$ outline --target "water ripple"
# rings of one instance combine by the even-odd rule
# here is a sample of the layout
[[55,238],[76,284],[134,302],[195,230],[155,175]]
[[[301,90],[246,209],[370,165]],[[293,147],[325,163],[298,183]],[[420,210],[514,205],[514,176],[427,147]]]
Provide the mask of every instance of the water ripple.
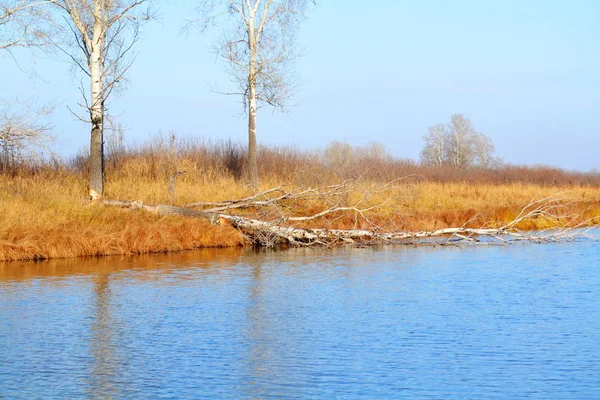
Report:
[[500,248],[424,248],[386,247],[373,249],[331,250],[302,249],[271,253],[233,252],[206,252],[115,260],[85,261],[85,265],[74,265],[75,261],[50,264],[52,272],[28,265],[19,270],[0,270],[0,398],[173,398],[276,399],[285,398],[377,398],[462,399],[469,398],[600,399],[600,250],[597,241]]

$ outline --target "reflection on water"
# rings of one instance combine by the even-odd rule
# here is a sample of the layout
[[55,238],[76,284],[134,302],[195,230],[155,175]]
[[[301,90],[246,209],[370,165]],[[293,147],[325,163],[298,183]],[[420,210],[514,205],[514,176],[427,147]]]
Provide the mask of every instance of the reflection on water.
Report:
[[201,251],[166,255],[25,263],[0,264],[0,398],[401,398],[597,398],[600,393],[600,246],[593,242],[498,248],[395,248],[315,250],[311,249],[258,253],[240,249]]
[[56,259],[39,262],[22,262],[0,263],[0,281],[25,280],[46,277],[57,279],[62,277],[71,278],[76,275],[105,274],[113,274],[129,270],[146,271],[137,277],[151,279],[153,271],[158,274],[176,272],[186,266],[196,266],[202,268],[209,268],[213,267],[222,268],[236,264],[239,257],[243,254],[248,253],[248,250],[237,248],[227,248],[225,249],[205,249],[189,252],[158,254],[145,254],[137,256],[86,258],[71,260]]
[[91,369],[91,382],[92,390],[91,395],[105,395],[108,397],[112,397],[116,395],[115,390],[120,368],[120,355],[115,350],[118,346],[117,329],[119,325],[113,316],[110,303],[111,297],[109,284],[110,280],[110,273],[100,273],[92,278],[94,294],[95,298],[92,304],[93,310],[93,316],[91,342],[93,365]]

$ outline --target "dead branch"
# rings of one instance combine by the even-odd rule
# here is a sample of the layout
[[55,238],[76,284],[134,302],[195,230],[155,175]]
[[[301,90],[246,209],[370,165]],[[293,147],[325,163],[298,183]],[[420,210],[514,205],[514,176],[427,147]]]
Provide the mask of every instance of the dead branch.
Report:
[[[284,186],[279,186],[242,199],[233,200],[229,200],[221,202],[197,202],[184,205],[184,207],[188,207],[192,208],[199,207],[213,207],[204,209],[205,212],[220,212],[237,209],[259,208],[280,203],[286,200],[290,200],[297,201],[313,199],[322,199],[334,196],[339,196],[348,192],[346,183],[329,186],[322,188],[311,188],[298,191],[284,192]],[[268,197],[275,192],[281,194],[276,197]]]
[[[278,245],[297,246],[332,246],[342,244],[393,244],[412,243],[425,244],[429,243],[450,244],[463,243],[486,244],[503,244],[526,241],[538,243],[572,240],[580,234],[576,229],[585,226],[585,222],[575,223],[577,216],[569,216],[563,212],[571,202],[560,194],[530,200],[512,221],[500,227],[470,227],[478,216],[472,218],[461,226],[428,231],[410,232],[393,230],[394,224],[386,205],[397,187],[389,184],[373,188],[369,188],[357,181],[346,181],[340,184],[316,189],[312,188],[286,192],[282,185],[245,198],[217,203],[199,202],[180,207],[165,205],[149,206],[137,201],[104,200],[104,205],[142,209],[160,215],[178,215],[202,218],[213,223],[227,223],[238,229],[256,246],[273,247]],[[526,220],[541,217],[564,221],[558,229],[543,231],[521,231],[517,227]],[[361,223],[367,229],[332,229],[333,221],[353,214],[356,228]],[[327,208],[311,213],[306,213],[307,204],[316,200],[321,204],[328,204]],[[306,228],[288,225],[292,223],[304,223],[317,220],[322,222],[319,228]],[[362,190],[361,197],[352,204],[349,200],[350,191]],[[254,208],[254,214],[233,215],[228,212]],[[377,217],[387,216],[389,223],[376,223]],[[375,201],[372,196],[385,194],[384,200]],[[197,211],[190,208],[213,206]],[[278,217],[272,218],[273,212]],[[447,237],[446,241],[439,240]]]
[[166,216],[175,215],[198,218],[204,219],[214,224],[217,216],[214,214],[192,210],[188,208],[161,204],[155,206],[147,205],[140,201],[129,201],[104,199],[102,202],[105,206],[113,206],[135,210],[144,210],[160,216]]

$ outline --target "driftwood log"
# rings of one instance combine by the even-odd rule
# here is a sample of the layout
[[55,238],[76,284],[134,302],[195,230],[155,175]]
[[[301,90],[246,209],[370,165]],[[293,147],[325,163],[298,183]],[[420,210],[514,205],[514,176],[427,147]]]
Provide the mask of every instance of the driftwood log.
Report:
[[106,200],[103,200],[103,204],[107,206],[113,206],[125,208],[143,210],[162,216],[175,215],[198,218],[205,219],[212,223],[215,223],[218,217],[213,213],[198,211],[189,208],[170,205],[161,204],[153,206],[147,205],[140,201]]
[[[339,202],[330,203],[330,207],[310,215],[298,216],[288,216],[284,211],[283,202],[298,201],[317,198],[336,198],[346,194],[346,183],[319,189],[306,189],[295,192],[287,192],[281,187],[274,188],[243,199],[226,201],[220,203],[196,202],[183,207],[168,205],[147,205],[139,201],[103,200],[104,205],[147,211],[161,216],[176,215],[202,219],[214,224],[227,223],[240,230],[253,245],[265,247],[274,247],[278,245],[305,246],[331,246],[343,244],[410,243],[429,243],[435,238],[439,244],[441,238],[447,238],[446,243],[468,242],[473,243],[505,243],[518,241],[545,242],[574,239],[574,229],[586,223],[575,226],[566,222],[563,228],[541,232],[523,232],[516,229],[517,225],[524,220],[541,216],[566,219],[559,212],[565,204],[564,199],[557,195],[533,200],[523,208],[518,216],[511,222],[498,228],[478,228],[458,227],[418,232],[394,231],[385,230],[381,227],[372,224],[373,229],[353,229],[347,230],[322,228],[308,229],[290,226],[289,222],[298,222],[319,219],[329,215],[350,212],[368,222],[367,212],[377,209],[382,205],[362,206],[367,196],[351,206],[343,205]],[[246,216],[229,214],[230,211],[250,208],[275,210],[277,219],[263,220]],[[202,211],[191,208],[206,207]]]

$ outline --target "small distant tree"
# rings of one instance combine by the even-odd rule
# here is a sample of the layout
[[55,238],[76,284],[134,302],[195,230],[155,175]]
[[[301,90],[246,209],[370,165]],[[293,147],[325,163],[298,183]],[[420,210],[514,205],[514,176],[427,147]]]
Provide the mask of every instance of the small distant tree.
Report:
[[494,167],[501,163],[501,160],[493,155],[495,148],[490,137],[475,131],[470,120],[461,114],[453,114],[448,125],[440,124],[429,127],[429,133],[424,136],[425,144],[421,152],[421,162],[426,165],[440,166],[443,165],[450,165],[462,169],[474,166],[480,166],[486,168]]
[[466,168],[472,165],[475,158],[475,155],[473,149],[476,133],[472,126],[471,121],[461,114],[452,115],[450,124],[447,145],[447,157],[450,165],[460,168]]
[[485,168],[491,168],[496,167],[502,163],[502,160],[498,157],[492,155],[495,151],[495,147],[490,137],[480,133],[477,133],[474,139],[473,147],[472,149],[474,153],[475,157],[475,163],[479,166]]
[[47,150],[47,146],[52,140],[50,124],[39,122],[46,118],[51,111],[50,107],[39,110],[33,110],[30,104],[16,102],[9,104],[6,102],[0,102],[0,170],[14,165],[22,161],[38,157],[43,150]]
[[360,146],[355,148],[356,158],[368,160],[375,162],[384,162],[389,161],[392,157],[387,150],[384,144],[379,142],[371,141],[366,145]]
[[267,105],[283,111],[296,88],[298,81],[293,65],[299,54],[295,44],[297,34],[300,24],[305,19],[305,11],[311,0],[198,0],[196,10],[201,16],[198,20],[189,21],[187,26],[199,25],[202,30],[214,24],[222,26],[224,31],[215,46],[216,54],[226,62],[230,74],[237,90],[226,94],[242,95],[244,110],[248,116],[248,177],[251,184],[258,185],[258,165],[256,127],[256,117],[258,108]]
[[[29,160],[38,156],[43,152],[48,150],[47,146],[52,139],[50,124],[42,121],[51,113],[53,107],[47,106],[34,109],[32,102],[7,101],[0,98],[0,170],[11,166],[24,160]],[[0,56],[16,47],[37,48],[47,44],[46,33],[43,29],[44,25],[39,23],[47,18],[47,11],[45,7],[53,0],[0,0]]]
[[428,134],[424,136],[425,144],[421,152],[421,162],[427,165],[440,166],[446,162],[446,144],[448,137],[447,125],[439,124],[438,125],[430,126],[429,129]]
[[323,153],[323,161],[325,165],[329,167],[332,172],[342,179],[355,178],[369,171],[374,172],[383,170],[385,164],[393,160],[393,158],[382,143],[372,141],[365,145],[361,146],[353,146],[347,143],[336,141],[332,141],[325,149]]
[[355,150],[350,144],[337,141],[333,141],[328,145],[324,151],[324,160],[327,166],[340,175],[344,175],[348,173],[349,168],[355,160],[354,154]]

